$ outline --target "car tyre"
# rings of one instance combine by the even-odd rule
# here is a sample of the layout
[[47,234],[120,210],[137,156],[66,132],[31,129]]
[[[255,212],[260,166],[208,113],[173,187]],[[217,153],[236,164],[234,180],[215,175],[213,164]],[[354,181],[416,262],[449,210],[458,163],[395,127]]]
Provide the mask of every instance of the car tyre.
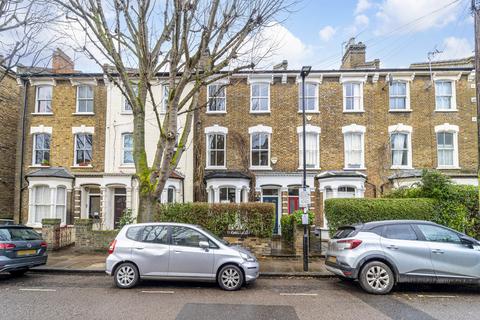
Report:
[[234,265],[227,265],[222,267],[218,274],[217,281],[219,286],[224,290],[228,291],[232,291],[239,290],[242,286],[244,282],[244,277],[242,272],[240,268]]
[[8,273],[14,277],[20,277],[24,275],[28,270],[29,269],[22,269],[18,270],[13,270]]
[[127,289],[132,288],[136,286],[140,278],[138,268],[132,263],[127,262],[125,263],[121,263],[116,269],[114,275],[114,281],[116,286],[121,289]]
[[382,262],[378,261],[373,261],[366,264],[362,269],[359,276],[359,281],[362,289],[369,293],[374,294],[381,295],[389,293],[392,289],[394,285],[394,274],[389,266]]

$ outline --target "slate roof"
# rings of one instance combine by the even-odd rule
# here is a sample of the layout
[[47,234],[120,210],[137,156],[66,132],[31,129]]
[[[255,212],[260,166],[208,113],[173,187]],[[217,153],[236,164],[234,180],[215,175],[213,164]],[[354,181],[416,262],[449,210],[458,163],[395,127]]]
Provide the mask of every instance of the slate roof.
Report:
[[68,172],[65,168],[61,167],[47,167],[45,168],[41,168],[35,171],[31,172],[26,175],[26,177],[52,177],[70,179],[74,179],[74,176]]
[[322,179],[338,177],[348,177],[367,178],[367,175],[361,172],[357,171],[337,171],[331,170],[333,171],[326,171],[321,173],[316,176],[316,179]]
[[213,171],[205,174],[204,178],[206,180],[218,178],[222,179],[223,178],[227,179],[228,178],[248,179],[250,180],[250,178],[247,174],[237,171]]

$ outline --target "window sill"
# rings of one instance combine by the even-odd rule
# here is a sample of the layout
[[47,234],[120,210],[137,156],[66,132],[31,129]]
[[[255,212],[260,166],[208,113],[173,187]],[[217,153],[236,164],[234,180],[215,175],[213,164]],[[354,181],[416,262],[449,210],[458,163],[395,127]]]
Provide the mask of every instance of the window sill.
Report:
[[390,109],[389,112],[394,113],[409,113],[413,111],[410,109]]
[[271,112],[270,110],[260,111],[256,111],[250,110],[250,113],[253,114],[260,114],[258,115],[266,114],[270,114]]
[[38,116],[52,116],[55,114],[52,112],[44,113],[34,112],[32,113],[31,114],[31,115]]
[[46,165],[32,164],[34,165],[30,165],[29,168],[49,168],[52,166],[50,165]]
[[458,109],[436,109],[433,111],[438,112],[444,112],[449,113],[454,112],[458,112]]
[[392,165],[390,168],[390,169],[395,170],[412,170],[415,169],[411,166],[406,166]]
[[79,169],[84,168],[93,168],[93,167],[92,165],[82,166],[78,165],[74,165],[70,167],[73,168],[78,169],[81,168]]
[[360,114],[366,112],[363,110],[343,110],[343,113],[352,114]]
[[347,167],[342,170],[346,171],[365,171],[366,169],[366,167],[362,167],[364,166],[357,168],[347,168]]
[[[305,114],[318,114],[321,112],[318,110],[305,110]],[[299,111],[296,113],[301,114],[304,112],[302,110],[297,110]]]
[[273,169],[269,166],[251,166],[250,165],[249,170],[271,170]]
[[228,168],[225,166],[207,166],[206,165],[205,170],[225,170]]
[[457,166],[437,166],[436,169],[439,170],[458,170],[462,168],[458,166]]
[[120,115],[133,115],[133,112],[131,111],[122,111],[121,110]]
[[133,164],[122,164],[118,167],[121,169],[135,169],[135,165]]
[[81,116],[93,116],[96,114],[93,112],[74,112],[76,113],[72,113],[72,115]]
[[219,115],[228,113],[225,111],[206,111],[206,114],[210,114],[214,115],[219,114]]

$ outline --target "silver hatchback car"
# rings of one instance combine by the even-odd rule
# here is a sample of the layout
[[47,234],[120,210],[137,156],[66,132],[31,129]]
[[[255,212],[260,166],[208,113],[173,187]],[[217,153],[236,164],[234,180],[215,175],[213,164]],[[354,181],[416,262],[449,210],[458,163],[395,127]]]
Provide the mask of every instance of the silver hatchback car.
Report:
[[109,255],[106,261],[106,274],[113,275],[116,286],[120,288],[133,288],[140,279],[158,279],[216,281],[222,289],[231,291],[240,289],[244,284],[255,281],[259,274],[259,264],[256,258],[246,249],[236,246],[231,246],[224,240],[217,237],[201,227],[187,224],[169,223],[147,223],[141,224],[128,225],[122,228],[114,241],[110,244]]
[[431,222],[419,221],[399,220],[395,221],[381,221],[342,227],[338,230],[330,241],[326,255],[326,269],[344,279],[358,280],[362,288],[369,293],[378,294],[385,294],[391,291],[395,283],[404,282],[443,283],[480,283],[480,243],[474,239],[451,229]]

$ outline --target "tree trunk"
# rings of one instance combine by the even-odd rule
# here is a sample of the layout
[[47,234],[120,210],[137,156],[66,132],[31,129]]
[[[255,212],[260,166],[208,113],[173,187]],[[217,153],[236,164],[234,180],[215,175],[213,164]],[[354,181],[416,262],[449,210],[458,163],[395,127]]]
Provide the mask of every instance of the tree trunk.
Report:
[[153,217],[155,213],[155,210],[158,200],[150,194],[144,194],[140,191],[139,198],[139,203],[137,219],[137,223],[150,222],[151,222]]

